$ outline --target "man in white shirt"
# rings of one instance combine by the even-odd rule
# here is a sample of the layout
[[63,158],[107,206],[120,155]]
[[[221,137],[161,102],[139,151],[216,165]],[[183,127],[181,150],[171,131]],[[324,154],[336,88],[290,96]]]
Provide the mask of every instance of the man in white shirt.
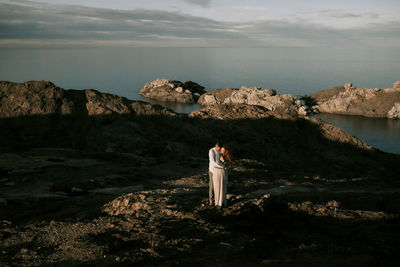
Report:
[[217,141],[217,142],[214,147],[209,150],[209,205],[212,206],[213,204],[213,175],[215,166],[219,165],[220,167],[224,167],[218,163],[218,160],[220,156],[220,150],[223,145],[221,142]]

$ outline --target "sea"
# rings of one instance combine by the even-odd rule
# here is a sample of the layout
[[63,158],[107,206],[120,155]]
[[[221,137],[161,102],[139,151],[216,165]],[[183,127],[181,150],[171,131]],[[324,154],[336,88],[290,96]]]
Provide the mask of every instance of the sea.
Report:
[[[380,88],[390,88],[396,80],[400,80],[400,48],[375,49],[371,48],[221,48],[190,48],[110,47],[102,48],[0,48],[0,80],[19,82],[34,80],[48,80],[65,89],[94,89],[123,96],[133,100],[146,100],[139,95],[139,91],[145,84],[158,78],[163,78],[184,81],[189,80],[199,83],[208,91],[218,88],[239,88],[243,85],[276,89],[278,94],[309,95],[315,92],[351,82],[357,87]],[[383,151],[400,154],[400,120],[369,118],[353,116],[320,114],[319,117],[344,129],[368,144]],[[181,113],[188,113],[200,107],[196,105],[189,105],[160,103]]]

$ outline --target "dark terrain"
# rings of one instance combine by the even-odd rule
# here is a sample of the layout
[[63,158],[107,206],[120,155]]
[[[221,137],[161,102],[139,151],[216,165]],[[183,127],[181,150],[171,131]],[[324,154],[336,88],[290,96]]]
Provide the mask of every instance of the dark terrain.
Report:
[[[316,119],[276,116],[269,114],[259,119],[242,118],[230,113],[229,119],[217,120],[209,109],[207,118],[198,118],[174,113],[163,108],[95,92],[96,100],[87,97],[93,92],[64,91],[55,88],[63,101],[54,101],[54,110],[45,114],[39,105],[36,113],[28,112],[11,117],[13,107],[5,112],[4,103],[0,124],[0,266],[58,266],[93,265],[180,266],[399,266],[400,224],[399,155],[384,153],[369,147],[340,129]],[[208,150],[217,138],[228,140],[235,160],[228,181],[228,207],[219,212],[208,206]],[[48,95],[48,87],[39,84],[40,94]],[[0,97],[2,102],[11,96],[3,93]],[[225,114],[235,109],[221,108]],[[43,100],[44,106],[50,100]]]

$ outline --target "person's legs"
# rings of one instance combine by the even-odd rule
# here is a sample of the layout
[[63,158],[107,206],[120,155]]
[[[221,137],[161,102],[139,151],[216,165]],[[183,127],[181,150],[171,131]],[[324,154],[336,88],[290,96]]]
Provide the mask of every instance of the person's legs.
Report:
[[213,195],[213,174],[210,170],[209,172],[209,205],[212,205]]
[[227,179],[228,177],[226,173],[225,173],[223,177],[223,206],[226,207],[227,207],[227,181],[228,183]]
[[217,208],[221,208],[222,204],[222,183],[221,181],[222,177],[222,173],[220,170],[216,169],[214,172],[213,176],[214,188],[214,199],[215,205]]

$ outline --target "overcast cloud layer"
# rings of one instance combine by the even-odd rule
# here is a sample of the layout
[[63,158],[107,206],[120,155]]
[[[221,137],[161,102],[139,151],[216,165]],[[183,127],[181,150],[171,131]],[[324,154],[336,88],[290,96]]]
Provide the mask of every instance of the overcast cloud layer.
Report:
[[12,1],[0,0],[0,47],[32,46],[59,47],[82,46],[169,46],[192,47],[267,47],[271,46],[286,47],[313,47],[317,46],[364,47],[399,47],[400,41],[400,19],[387,17],[380,13],[368,12],[352,12],[340,9],[324,9],[316,11],[300,11],[294,16],[261,16],[267,14],[264,7],[244,6],[242,14],[253,12],[258,15],[256,19],[231,20],[231,21],[215,19],[205,16],[196,15],[199,10],[208,10],[208,14],[217,11],[212,7],[219,0],[181,0],[182,4],[187,4],[197,7],[193,12],[165,10],[159,10],[138,8],[132,9],[117,9],[59,4],[51,4],[20,0]]

